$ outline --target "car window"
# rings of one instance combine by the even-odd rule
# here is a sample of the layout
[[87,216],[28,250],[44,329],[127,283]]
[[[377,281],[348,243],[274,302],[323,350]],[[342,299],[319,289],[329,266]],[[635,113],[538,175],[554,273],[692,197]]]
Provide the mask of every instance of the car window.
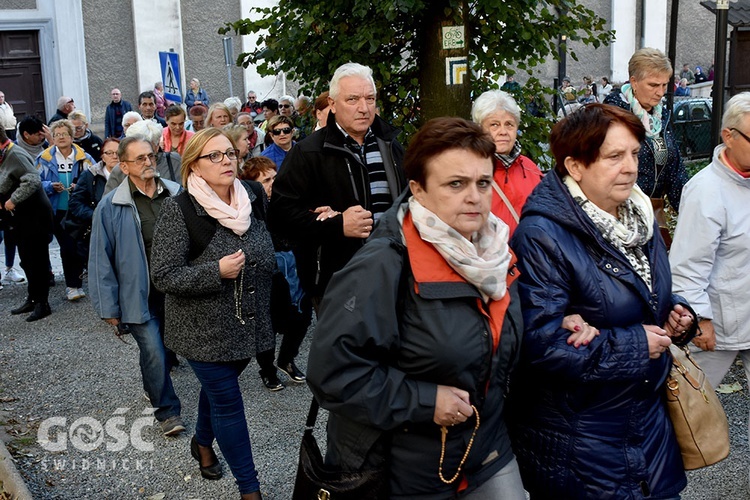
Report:
[[693,120],[706,120],[710,119],[711,114],[710,110],[705,102],[696,102],[692,105],[691,116]]
[[675,114],[675,119],[679,121],[683,121],[687,119],[686,114],[687,116],[688,106],[683,104],[678,107]]

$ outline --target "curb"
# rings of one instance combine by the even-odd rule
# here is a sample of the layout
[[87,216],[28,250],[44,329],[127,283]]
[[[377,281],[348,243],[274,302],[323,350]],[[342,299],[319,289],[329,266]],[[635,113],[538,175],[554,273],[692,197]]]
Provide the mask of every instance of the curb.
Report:
[[4,442],[0,439],[0,483],[2,483],[2,487],[6,492],[10,494],[12,499],[17,500],[34,500],[23,479],[16,468],[14,460],[6,448]]

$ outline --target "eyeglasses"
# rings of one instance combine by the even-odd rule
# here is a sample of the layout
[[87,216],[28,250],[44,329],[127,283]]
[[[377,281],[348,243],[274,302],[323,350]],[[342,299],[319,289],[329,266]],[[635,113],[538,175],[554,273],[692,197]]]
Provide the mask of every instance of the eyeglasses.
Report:
[[293,106],[290,104],[279,104],[279,108],[283,108],[285,109],[290,108]]
[[750,143],[750,137],[746,135],[742,132],[739,130],[735,128],[730,128],[730,130],[734,131],[741,135],[744,139]]
[[272,134],[275,136],[278,136],[282,134],[287,135],[291,133],[293,129],[290,127],[284,127],[286,128],[276,129],[272,130]]
[[117,151],[104,151],[103,150],[102,155],[111,156],[116,156],[118,155]]
[[86,130],[86,126],[76,126],[74,127],[75,131],[82,131]]
[[132,160],[128,160],[120,159],[120,163],[134,163],[140,167],[144,166],[147,159],[148,159],[151,165],[155,165],[156,161],[156,156],[153,152],[151,154],[139,156]]
[[57,139],[68,138],[70,137],[70,135],[66,133],[57,133],[52,136]]
[[228,149],[226,152],[214,151],[208,154],[197,157],[201,159],[207,158],[213,163],[217,164],[222,162],[225,156],[232,161],[237,160],[239,151],[235,149]]

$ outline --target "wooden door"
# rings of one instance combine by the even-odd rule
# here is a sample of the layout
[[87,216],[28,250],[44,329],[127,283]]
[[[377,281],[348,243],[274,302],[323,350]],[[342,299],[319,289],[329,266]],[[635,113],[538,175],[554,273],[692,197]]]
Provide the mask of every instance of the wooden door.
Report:
[[36,115],[46,123],[39,43],[39,31],[5,31],[0,33],[0,89],[5,93],[6,99],[13,107],[19,121],[27,115]]

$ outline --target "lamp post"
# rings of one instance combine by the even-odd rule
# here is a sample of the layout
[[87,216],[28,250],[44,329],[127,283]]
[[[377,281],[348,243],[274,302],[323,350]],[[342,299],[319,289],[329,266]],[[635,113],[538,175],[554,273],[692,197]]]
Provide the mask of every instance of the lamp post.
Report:
[[717,0],[716,5],[716,33],[714,83],[712,89],[713,102],[712,107],[711,133],[712,145],[713,149],[720,143],[721,121],[724,108],[725,71],[727,40],[727,32],[729,0]]
[[233,97],[233,89],[232,82],[231,67],[234,62],[232,38],[227,36],[228,37],[223,37],[223,47],[224,51],[225,63],[227,67],[228,82],[229,88],[229,95]]

